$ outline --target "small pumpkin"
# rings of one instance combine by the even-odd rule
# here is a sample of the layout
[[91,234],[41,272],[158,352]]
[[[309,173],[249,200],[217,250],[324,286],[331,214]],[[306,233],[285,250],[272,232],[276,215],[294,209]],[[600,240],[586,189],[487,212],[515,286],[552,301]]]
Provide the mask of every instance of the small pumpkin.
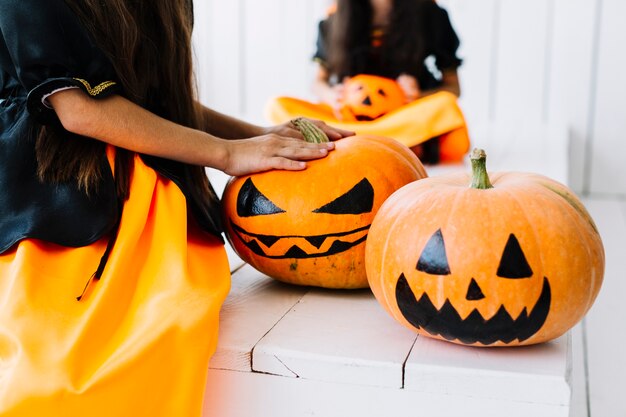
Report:
[[396,81],[388,78],[377,76],[364,74],[360,74],[350,78],[344,83],[344,91],[342,99],[342,106],[341,111],[344,121],[369,121],[377,118],[406,104],[406,98],[404,93]]
[[[426,176],[423,166],[407,147],[390,138],[370,136],[353,136],[337,141],[335,149],[325,158],[309,162],[305,171],[285,171],[277,170],[232,178],[226,185],[222,200],[226,236],[239,256],[255,268],[271,277],[288,283],[333,288],[362,288],[368,285],[364,267],[365,241],[373,218],[383,201],[401,186]],[[328,140],[321,130],[304,118],[298,123],[307,139],[313,141],[318,137]]]
[[473,177],[463,174],[435,177],[409,184],[396,192],[380,208],[370,230],[366,250],[366,268],[369,284],[378,301],[397,321],[423,335],[462,344],[481,346],[509,346],[539,343],[559,337],[576,324],[590,308],[600,289],[604,271],[604,249],[594,222],[578,198],[564,185],[538,174],[505,172],[487,176],[484,151],[476,150],[472,153]]

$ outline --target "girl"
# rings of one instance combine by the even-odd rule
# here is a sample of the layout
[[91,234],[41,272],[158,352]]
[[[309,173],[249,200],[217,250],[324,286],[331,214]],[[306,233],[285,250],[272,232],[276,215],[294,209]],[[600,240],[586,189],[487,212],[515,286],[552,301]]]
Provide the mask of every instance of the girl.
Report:
[[[460,42],[451,24],[446,11],[440,7],[432,0],[339,0],[335,12],[320,23],[315,58],[319,65],[313,87],[314,91],[322,101],[336,105],[340,96],[341,83],[344,78],[360,74],[371,74],[396,79],[410,101],[444,90],[460,96],[460,88],[457,71],[462,61],[455,55]],[[425,59],[434,56],[436,68],[441,74],[439,79],[427,66]]]
[[[306,144],[289,123],[264,129],[206,109],[193,98],[191,49],[192,3],[186,0],[0,0],[0,329],[0,416],[200,416],[208,360],[215,348],[219,308],[229,289],[229,269],[220,233],[218,202],[204,172],[205,165],[236,175],[272,169],[304,170],[307,160],[324,157],[334,145]],[[318,123],[333,140],[351,134]]]
[[[439,91],[448,91],[459,97],[460,88],[457,70],[462,61],[456,56],[459,40],[450,22],[447,12],[431,0],[338,0],[335,11],[319,24],[317,47],[314,59],[319,63],[312,90],[319,100],[329,105],[338,113],[342,104],[343,84],[346,78],[359,74],[373,74],[396,80],[404,92],[408,103]],[[424,148],[413,148],[424,162],[438,162],[438,141],[431,140],[424,143]],[[434,57],[434,68],[429,67],[425,62],[428,57]]]

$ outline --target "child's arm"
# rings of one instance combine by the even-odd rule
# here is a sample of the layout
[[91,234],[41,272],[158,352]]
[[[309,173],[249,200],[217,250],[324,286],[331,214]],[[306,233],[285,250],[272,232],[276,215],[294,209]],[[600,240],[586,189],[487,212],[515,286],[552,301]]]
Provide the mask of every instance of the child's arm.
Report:
[[[316,144],[308,143],[302,140],[273,133],[253,136],[248,139],[236,140],[227,140],[205,132],[180,125],[158,116],[116,94],[97,101],[78,89],[70,89],[57,92],[48,97],[64,128],[74,133],[99,140],[115,146],[137,152],[161,157],[191,164],[216,168],[230,175],[239,175],[273,169],[302,170],[307,166],[304,161],[324,157],[334,147],[334,143]],[[236,120],[220,119],[238,132],[244,132],[249,126],[240,125]],[[217,126],[216,131],[229,130]]]

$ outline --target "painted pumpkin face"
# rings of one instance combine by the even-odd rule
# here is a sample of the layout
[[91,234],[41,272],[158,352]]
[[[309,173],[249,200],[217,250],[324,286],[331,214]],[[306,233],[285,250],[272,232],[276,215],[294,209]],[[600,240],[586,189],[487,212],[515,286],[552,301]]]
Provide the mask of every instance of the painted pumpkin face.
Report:
[[371,75],[360,74],[351,78],[346,82],[344,87],[343,106],[341,112],[345,120],[351,120],[366,121],[373,120],[404,105],[406,101],[404,93],[395,80]]
[[534,344],[559,337],[576,324],[589,309],[599,291],[604,269],[604,253],[602,243],[591,218],[573,193],[561,184],[536,174],[503,173],[491,175],[494,188],[484,189],[467,188],[471,177],[462,174],[430,178],[405,186],[386,201],[379,211],[370,231],[366,251],[366,266],[369,283],[377,299],[396,320],[421,334],[461,344],[481,346],[508,346]]
[[379,207],[388,196],[403,185],[426,176],[422,165],[409,149],[391,139],[366,136],[356,136],[336,141],[336,149],[325,158],[309,162],[306,170],[297,172],[289,171],[273,171],[231,179],[226,188],[222,199],[227,237],[240,257],[262,272],[279,280],[295,284],[337,288],[357,288],[368,287],[364,266],[364,244],[372,221]]
[[[427,242],[418,260],[415,268],[421,296],[417,299],[405,275],[401,273],[397,281],[395,291],[397,304],[401,314],[413,327],[448,340],[457,340],[464,344],[476,344],[491,345],[497,342],[508,344],[515,340],[522,343],[538,332],[543,327],[551,307],[551,291],[549,278],[534,274],[515,235],[511,233],[507,240],[493,277],[483,275],[476,279],[473,275],[454,277],[447,257],[444,236],[439,228]],[[437,309],[428,294],[437,294],[441,276],[450,279],[454,284],[444,284],[446,297],[444,304]]]

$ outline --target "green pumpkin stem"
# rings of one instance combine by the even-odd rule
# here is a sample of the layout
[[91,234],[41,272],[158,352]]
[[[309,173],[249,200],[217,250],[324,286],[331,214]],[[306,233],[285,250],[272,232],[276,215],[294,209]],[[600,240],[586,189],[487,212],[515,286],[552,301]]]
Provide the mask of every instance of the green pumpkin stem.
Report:
[[472,166],[472,181],[469,188],[480,189],[487,189],[494,188],[489,179],[486,167],[486,152],[482,149],[474,149],[471,154],[470,158]]
[[290,123],[297,129],[301,132],[304,137],[305,141],[312,143],[324,143],[329,142],[327,135],[318,127],[307,119],[301,117],[297,117],[299,118],[292,119]]

